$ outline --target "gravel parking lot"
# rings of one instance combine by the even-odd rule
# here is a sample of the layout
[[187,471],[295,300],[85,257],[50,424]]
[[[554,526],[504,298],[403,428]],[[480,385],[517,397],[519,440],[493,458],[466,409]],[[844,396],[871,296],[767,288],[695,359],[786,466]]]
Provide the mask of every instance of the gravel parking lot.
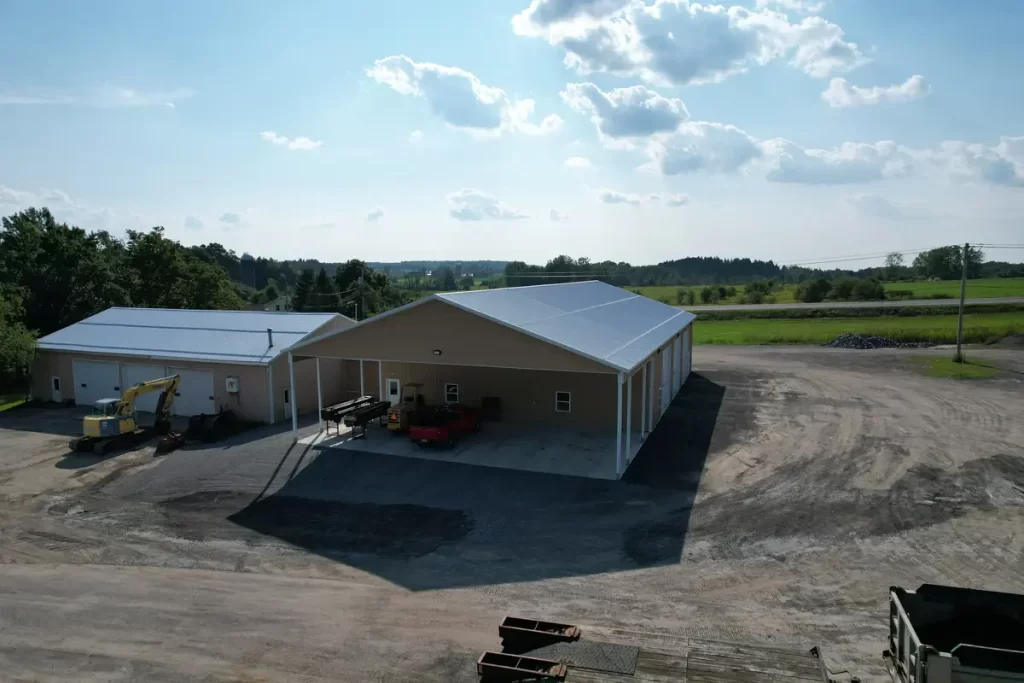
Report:
[[824,648],[832,663],[868,679],[881,679],[888,586],[937,582],[1024,593],[1024,353],[1015,350],[975,352],[1006,369],[995,379],[974,382],[927,378],[917,372],[913,359],[942,351],[697,347],[693,375],[620,483],[293,445],[286,427],[250,431],[223,443],[156,456],[150,447],[105,458],[66,455],[66,435],[80,417],[58,409],[26,409],[0,419],[0,671],[20,680],[143,680],[432,681],[471,678],[473,656],[496,645],[496,623],[509,612],[568,621],[613,641],[671,646],[690,637]]

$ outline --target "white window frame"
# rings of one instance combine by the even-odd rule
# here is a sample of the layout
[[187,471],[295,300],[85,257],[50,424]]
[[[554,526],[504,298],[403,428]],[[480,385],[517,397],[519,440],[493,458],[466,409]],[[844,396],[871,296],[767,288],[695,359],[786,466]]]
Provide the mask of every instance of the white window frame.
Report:
[[[459,384],[455,383],[444,383],[444,404],[458,404],[460,401],[460,391]],[[455,400],[450,400],[449,396],[454,393]],[[454,387],[454,392],[450,391],[449,387]]]
[[[555,412],[564,413],[571,413],[571,408],[572,400],[570,391],[555,391]],[[558,397],[563,394],[568,398],[563,400]],[[567,404],[565,409],[560,408],[560,404]]]

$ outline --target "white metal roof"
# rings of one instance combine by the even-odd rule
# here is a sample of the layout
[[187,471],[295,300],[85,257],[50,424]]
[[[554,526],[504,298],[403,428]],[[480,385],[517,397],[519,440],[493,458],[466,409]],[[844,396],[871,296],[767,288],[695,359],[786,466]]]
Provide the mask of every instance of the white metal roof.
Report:
[[694,320],[695,315],[657,301],[599,281],[580,282],[437,294],[438,298],[459,307],[623,371],[632,370],[672,337]]
[[[336,317],[343,317],[336,313],[300,313],[282,312],[122,308],[114,307],[41,338],[37,345],[42,350],[96,353],[159,359],[246,364],[266,364],[288,348]],[[267,328],[273,330],[273,347],[269,346]]]
[[[697,317],[693,314],[599,281],[580,282],[436,294],[359,322],[355,327],[371,324],[380,319],[433,300],[439,300],[624,372],[631,371]],[[292,351],[346,331],[340,330],[296,344]]]

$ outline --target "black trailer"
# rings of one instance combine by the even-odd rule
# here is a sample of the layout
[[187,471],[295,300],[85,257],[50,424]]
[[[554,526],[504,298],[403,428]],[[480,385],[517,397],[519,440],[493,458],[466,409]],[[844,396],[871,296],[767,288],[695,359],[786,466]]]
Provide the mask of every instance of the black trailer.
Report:
[[389,401],[378,401],[362,405],[345,415],[343,419],[345,426],[352,428],[352,438],[360,438],[365,437],[365,426],[375,419],[383,426],[387,417],[391,405]]
[[373,402],[374,396],[363,396],[323,408],[320,413],[320,418],[326,422],[328,431],[330,422],[334,422],[340,434],[340,426],[345,416],[360,408]]

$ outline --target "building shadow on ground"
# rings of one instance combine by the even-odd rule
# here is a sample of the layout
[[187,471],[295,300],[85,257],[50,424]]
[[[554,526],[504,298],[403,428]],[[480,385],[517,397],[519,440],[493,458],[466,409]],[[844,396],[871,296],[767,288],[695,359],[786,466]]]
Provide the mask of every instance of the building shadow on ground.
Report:
[[[334,449],[319,450],[298,444],[282,458],[271,478],[285,482],[267,486],[254,500],[227,518],[235,524],[380,576],[411,590],[430,590],[588,575],[678,563],[685,543],[691,509],[725,392],[723,386],[693,374],[642,448],[623,481],[606,481]],[[302,469],[288,458],[306,460]],[[186,500],[166,502],[185,506]]]

